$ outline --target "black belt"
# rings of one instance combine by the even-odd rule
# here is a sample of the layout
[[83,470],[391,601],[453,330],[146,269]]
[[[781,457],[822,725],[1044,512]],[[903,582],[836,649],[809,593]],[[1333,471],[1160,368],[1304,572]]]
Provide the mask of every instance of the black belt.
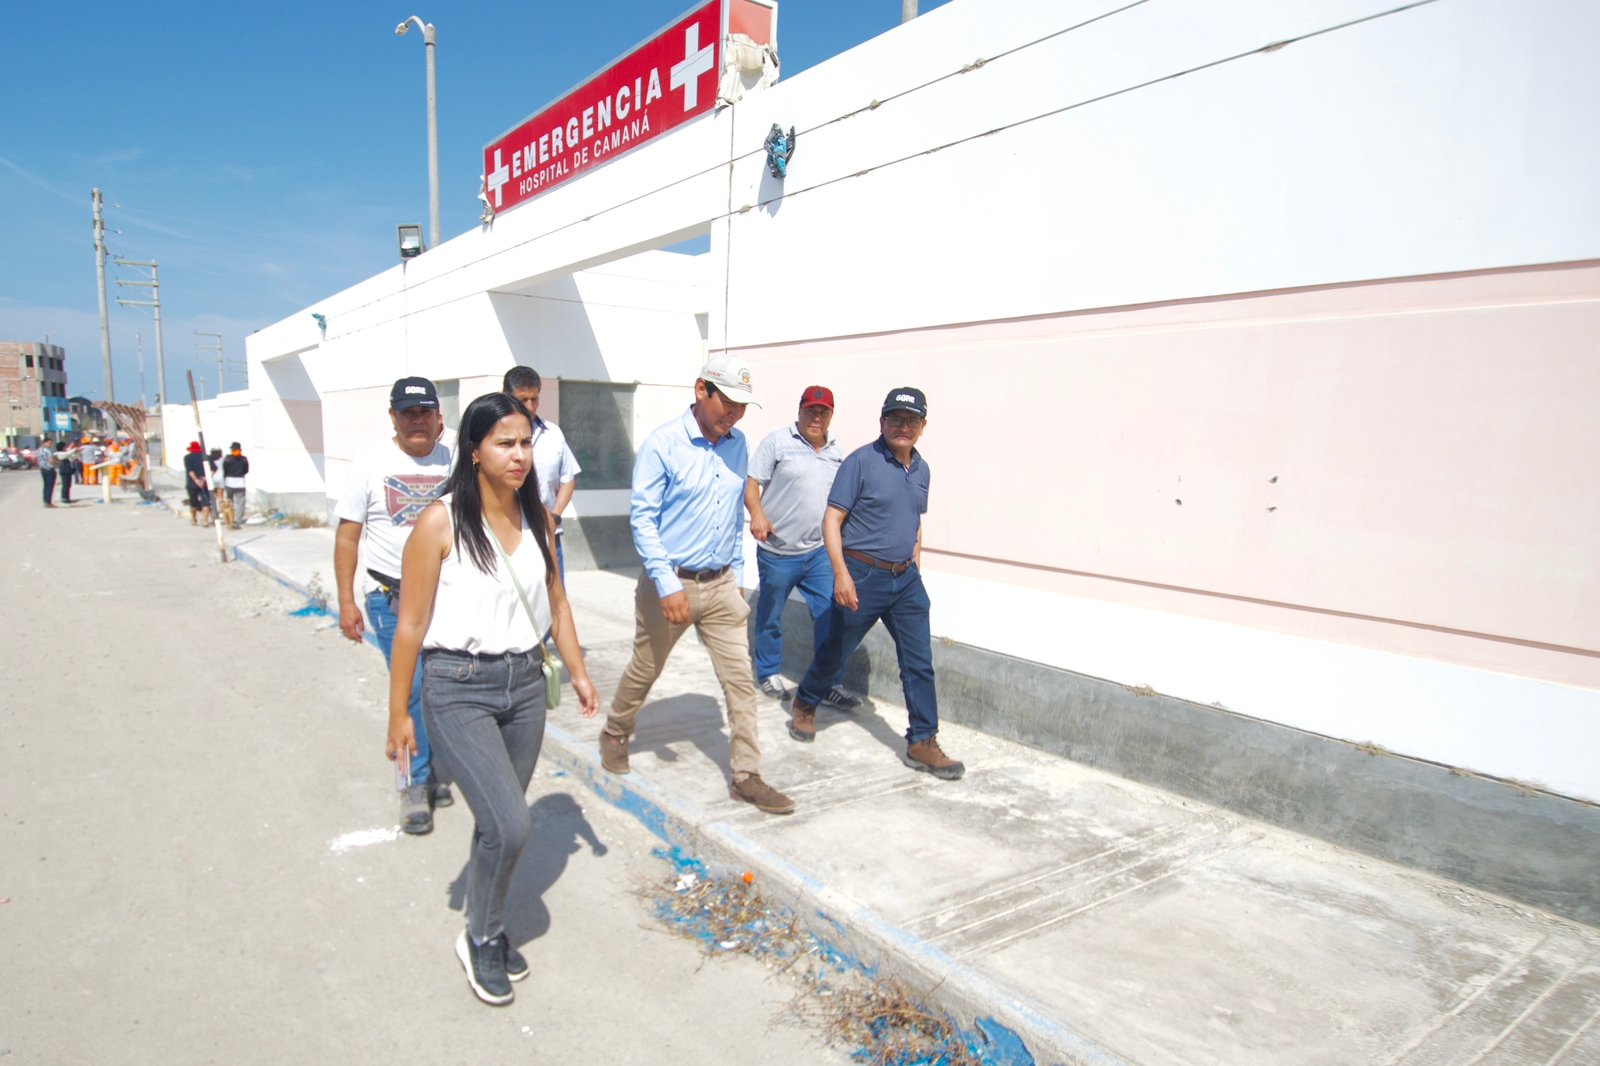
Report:
[[847,557],[889,572],[894,575],[900,575],[907,571],[913,563],[909,560],[901,563],[890,563],[851,549],[843,549],[843,554]]
[[719,568],[700,570],[692,570],[684,568],[675,568],[676,575],[682,580],[700,582],[711,580],[721,576],[731,568],[725,565]]
[[369,568],[367,572],[376,582],[380,591],[384,594],[391,604],[398,598],[400,586],[400,579],[385,574]]

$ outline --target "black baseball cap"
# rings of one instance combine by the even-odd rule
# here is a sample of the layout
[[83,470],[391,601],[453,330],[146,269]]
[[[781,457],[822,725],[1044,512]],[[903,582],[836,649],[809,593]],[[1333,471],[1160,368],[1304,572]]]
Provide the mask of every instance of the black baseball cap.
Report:
[[900,387],[890,391],[886,397],[880,415],[885,416],[894,411],[909,411],[925,419],[927,415],[927,402],[923,392],[913,387]]
[[405,377],[396,381],[392,387],[390,407],[394,411],[398,412],[418,407],[438,409],[440,405],[434,384],[428,379],[421,377]]

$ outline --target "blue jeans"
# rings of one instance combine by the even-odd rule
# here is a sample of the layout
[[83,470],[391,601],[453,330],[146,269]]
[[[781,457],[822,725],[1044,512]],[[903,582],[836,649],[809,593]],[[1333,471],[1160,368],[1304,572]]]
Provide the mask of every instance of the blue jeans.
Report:
[[455,651],[430,649],[421,656],[426,712],[443,770],[451,776],[473,816],[475,822],[465,876],[465,914],[468,933],[479,943],[504,931],[505,901],[515,869],[531,835],[531,818],[525,795],[542,745],[546,720],[546,700],[543,676],[535,656],[527,653],[481,656]]
[[[420,654],[412,682],[408,712],[414,726],[417,751],[411,759],[411,777],[414,785],[428,784],[431,778],[431,751],[422,711],[422,679],[421,658]],[[397,619],[387,596],[380,591],[375,590],[367,595],[366,606],[374,639],[385,658],[386,664],[390,663]]]
[[899,575],[848,558],[845,563],[857,590],[858,610],[852,611],[833,605],[829,636],[816,654],[799,687],[796,701],[813,706],[819,703],[874,623],[881,619],[895,645],[902,686],[909,717],[906,739],[912,745],[934,736],[938,729],[937,699],[932,661],[929,617],[930,601],[915,565]]
[[[803,555],[783,555],[758,548],[757,557],[760,587],[755,610],[755,643],[753,656],[756,678],[763,679],[781,673],[783,644],[781,626],[784,607],[792,590],[799,587],[812,619],[814,628],[813,657],[821,648],[830,630],[833,588],[833,573],[825,547]],[[837,675],[829,681],[830,687],[839,680]]]

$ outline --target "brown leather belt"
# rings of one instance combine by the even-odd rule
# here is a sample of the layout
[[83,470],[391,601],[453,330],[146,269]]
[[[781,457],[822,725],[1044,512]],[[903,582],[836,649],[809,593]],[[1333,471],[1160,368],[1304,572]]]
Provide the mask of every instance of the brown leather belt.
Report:
[[676,575],[682,580],[699,582],[708,581],[721,576],[729,570],[730,566],[724,566],[720,568],[701,570],[693,570],[682,568],[675,568]]
[[894,575],[903,574],[912,564],[910,560],[899,563],[890,563],[851,549],[843,549],[843,554],[847,557],[869,565],[876,568],[888,571]]

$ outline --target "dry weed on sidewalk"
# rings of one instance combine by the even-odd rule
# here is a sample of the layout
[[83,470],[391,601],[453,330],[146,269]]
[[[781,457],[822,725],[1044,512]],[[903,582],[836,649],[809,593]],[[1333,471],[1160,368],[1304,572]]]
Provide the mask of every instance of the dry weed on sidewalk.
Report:
[[999,1066],[1018,1062],[1013,1054],[1002,1060],[984,1054],[985,1037],[962,1029],[951,1017],[897,980],[875,974],[807,931],[792,911],[765,898],[751,872],[713,870],[675,847],[654,852],[672,866],[659,882],[644,886],[639,893],[654,915],[675,934],[697,941],[708,955],[742,953],[762,959],[772,969],[793,979],[799,986],[790,1006],[794,1021],[820,1029],[827,1044],[853,1047],[853,1057],[872,1066]]

